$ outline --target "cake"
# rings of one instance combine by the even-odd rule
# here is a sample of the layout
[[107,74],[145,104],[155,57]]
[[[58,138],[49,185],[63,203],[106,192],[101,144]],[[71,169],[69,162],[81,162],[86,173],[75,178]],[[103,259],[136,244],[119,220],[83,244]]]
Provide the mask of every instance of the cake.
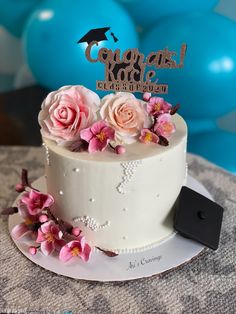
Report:
[[49,94],[43,103],[39,116],[39,120],[45,152],[45,160],[47,191],[54,199],[52,211],[56,217],[81,229],[88,243],[92,246],[116,252],[131,252],[148,248],[169,237],[173,232],[173,206],[187,177],[186,156],[187,127],[182,117],[176,113],[177,107],[173,107],[162,98],[144,94],[143,100],[138,99],[131,93],[121,93],[109,94],[102,99],[95,93],[82,86],[67,86]]

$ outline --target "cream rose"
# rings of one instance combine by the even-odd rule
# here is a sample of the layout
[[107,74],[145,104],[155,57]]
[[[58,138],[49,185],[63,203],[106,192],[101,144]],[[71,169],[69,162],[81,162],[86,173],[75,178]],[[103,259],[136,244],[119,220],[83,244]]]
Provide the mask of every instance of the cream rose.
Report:
[[54,140],[60,145],[66,146],[80,138],[80,130],[84,129],[92,125],[93,122],[98,118],[96,113],[100,104],[100,99],[98,95],[92,91],[82,86],[65,86],[56,91],[53,92],[48,95],[42,104],[38,119],[41,127],[41,133],[43,137]]
[[144,108],[144,102],[136,98],[133,94],[124,92],[119,92],[115,94],[110,94],[104,97],[101,102],[101,107],[100,112],[101,118],[107,122],[111,127],[115,129],[115,140],[122,144],[130,144],[138,140],[138,136],[140,133],[141,129],[149,127],[150,121]]

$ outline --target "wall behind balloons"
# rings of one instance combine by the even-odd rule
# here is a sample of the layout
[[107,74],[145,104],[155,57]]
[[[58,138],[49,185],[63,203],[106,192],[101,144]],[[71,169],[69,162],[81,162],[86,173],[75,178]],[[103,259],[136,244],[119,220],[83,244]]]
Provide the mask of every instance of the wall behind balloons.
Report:
[[[103,78],[104,70],[102,64],[92,64],[87,62],[84,57],[84,46],[75,44],[79,38],[90,29],[105,26],[111,26],[113,31],[119,38],[119,49],[124,50],[131,47],[138,47],[144,53],[160,49],[168,45],[171,49],[178,50],[181,43],[185,42],[189,45],[184,68],[178,72],[172,71],[160,71],[160,81],[169,83],[169,94],[166,98],[172,102],[181,102],[181,113],[187,121],[189,128],[189,143],[188,150],[203,156],[215,163],[236,174],[236,40],[236,0],[230,0],[126,0],[101,0],[97,1],[69,0],[2,0],[0,4],[0,92],[13,90],[36,84],[46,87],[52,90],[66,84],[83,84],[92,89],[97,78]],[[111,41],[104,41],[99,45],[114,49],[118,46]]]

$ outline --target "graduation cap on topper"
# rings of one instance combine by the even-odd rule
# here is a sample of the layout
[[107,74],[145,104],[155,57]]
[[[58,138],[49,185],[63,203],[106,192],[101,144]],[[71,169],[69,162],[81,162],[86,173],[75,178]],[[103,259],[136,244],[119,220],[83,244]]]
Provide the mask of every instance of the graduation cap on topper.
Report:
[[[110,27],[104,27],[102,28],[92,29],[83,36],[78,42],[78,43],[82,43],[87,42],[88,46],[92,41],[96,41],[98,42],[106,40],[108,40],[106,34],[110,29]],[[113,32],[110,33],[110,34],[115,42],[119,41],[118,40],[117,36],[116,38]]]
[[179,197],[176,204],[176,209],[174,223],[174,228],[182,235],[197,241],[215,250],[218,248],[221,228],[223,216],[223,209],[221,206],[202,195],[194,191],[187,187],[182,187]]

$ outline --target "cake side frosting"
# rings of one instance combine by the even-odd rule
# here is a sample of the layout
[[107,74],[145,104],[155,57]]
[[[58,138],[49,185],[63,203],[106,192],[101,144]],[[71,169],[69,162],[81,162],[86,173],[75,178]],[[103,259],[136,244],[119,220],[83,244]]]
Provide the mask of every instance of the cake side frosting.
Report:
[[131,250],[149,245],[162,240],[173,232],[173,227],[171,209],[185,180],[186,174],[186,148],[187,130],[185,122],[178,114],[172,117],[176,127],[176,131],[172,136],[169,146],[157,146],[153,143],[146,145],[138,142],[126,146],[126,153],[122,155],[116,155],[111,151],[107,150],[101,153],[89,154],[85,152],[70,152],[67,148],[56,145],[53,141],[43,139],[47,150],[46,172],[48,191],[55,199],[54,212],[56,216],[81,228],[87,240],[91,245],[113,250]]

